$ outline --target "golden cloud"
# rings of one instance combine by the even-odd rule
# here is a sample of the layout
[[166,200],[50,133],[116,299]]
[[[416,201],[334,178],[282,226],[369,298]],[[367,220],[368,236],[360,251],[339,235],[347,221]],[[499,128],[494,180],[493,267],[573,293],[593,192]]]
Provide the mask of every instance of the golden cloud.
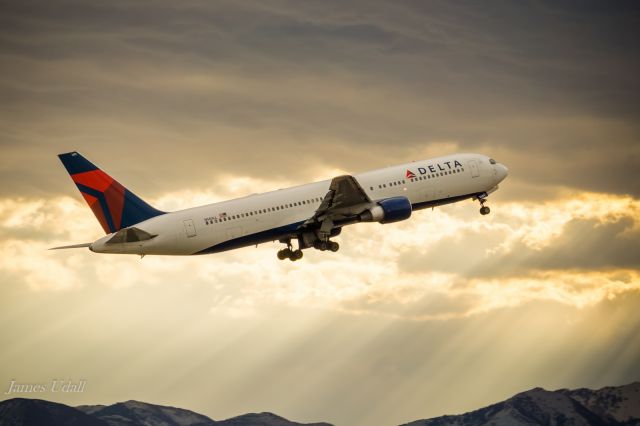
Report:
[[[639,268],[618,266],[603,267],[597,262],[593,268],[580,266],[564,268],[544,265],[567,253],[557,251],[578,243],[569,226],[577,221],[604,230],[603,238],[626,238],[628,244],[638,244],[640,201],[627,196],[582,193],[542,203],[509,202],[496,204],[490,217],[480,217],[470,202],[428,211],[415,212],[413,220],[390,226],[367,224],[346,228],[341,237],[343,249],[336,255],[309,251],[301,263],[277,262],[274,244],[202,257],[184,258],[143,258],[95,254],[84,251],[46,251],[48,247],[60,244],[90,241],[100,235],[90,211],[79,201],[64,196],[50,200],[4,199],[0,201],[0,254],[3,271],[16,277],[34,290],[73,290],[88,282],[114,288],[182,281],[187,274],[198,285],[213,286],[217,291],[211,302],[212,310],[237,317],[258,314],[263,306],[301,306],[420,320],[461,317],[540,300],[552,301],[580,308],[640,288]],[[290,182],[260,182],[246,178],[230,179],[224,191],[169,193],[153,201],[163,208],[178,208],[244,194],[250,189],[261,191]],[[530,261],[518,256],[518,251],[528,253],[554,252],[553,259]],[[608,225],[617,225],[610,236]]]

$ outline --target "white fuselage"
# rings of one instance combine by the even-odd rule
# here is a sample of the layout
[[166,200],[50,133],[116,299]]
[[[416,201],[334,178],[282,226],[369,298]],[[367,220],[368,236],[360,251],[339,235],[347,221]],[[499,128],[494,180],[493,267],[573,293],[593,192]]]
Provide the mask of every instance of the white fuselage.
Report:
[[[312,183],[164,214],[139,223],[134,226],[156,237],[143,241],[113,244],[107,242],[114,234],[108,235],[91,244],[90,248],[93,252],[169,255],[187,255],[218,252],[277,240],[295,234],[295,229],[314,215],[328,191],[331,180]],[[422,161],[417,161],[353,175],[370,199],[374,201],[400,196],[406,197],[411,203],[413,210],[440,205],[488,194],[506,177],[507,168],[483,155],[475,154],[456,154]]]

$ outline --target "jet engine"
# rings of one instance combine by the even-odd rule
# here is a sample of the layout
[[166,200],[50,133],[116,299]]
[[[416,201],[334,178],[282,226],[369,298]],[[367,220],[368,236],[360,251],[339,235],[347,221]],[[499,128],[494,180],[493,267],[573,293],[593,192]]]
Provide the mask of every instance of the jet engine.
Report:
[[360,220],[363,222],[378,222],[384,224],[396,222],[408,219],[411,215],[412,211],[412,206],[409,200],[406,197],[400,196],[377,201],[375,206],[367,210],[360,215]]

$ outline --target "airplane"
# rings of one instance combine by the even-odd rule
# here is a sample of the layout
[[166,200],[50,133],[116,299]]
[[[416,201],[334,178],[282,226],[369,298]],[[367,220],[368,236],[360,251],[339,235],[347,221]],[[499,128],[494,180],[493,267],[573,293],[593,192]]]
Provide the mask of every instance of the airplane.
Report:
[[[91,252],[146,255],[193,255],[215,253],[276,241],[287,245],[277,252],[278,259],[296,261],[302,258],[304,249],[312,248],[322,251],[338,252],[339,244],[331,239],[341,233],[343,227],[362,222],[393,223],[409,219],[414,211],[471,199],[480,203],[480,214],[485,215],[491,211],[485,204],[489,194],[495,191],[508,174],[508,167],[485,155],[465,153],[442,156],[422,161],[416,161],[357,174],[337,176],[331,179],[210,204],[173,212],[167,212],[154,208],[75,151],[58,156],[107,235],[93,242],[51,248],[56,249],[87,247]],[[292,241],[297,241],[297,249],[293,247]]]

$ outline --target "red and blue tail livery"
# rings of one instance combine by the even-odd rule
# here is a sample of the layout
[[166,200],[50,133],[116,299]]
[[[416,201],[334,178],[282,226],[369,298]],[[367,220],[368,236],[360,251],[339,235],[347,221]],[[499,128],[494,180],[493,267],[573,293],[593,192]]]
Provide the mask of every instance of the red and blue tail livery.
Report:
[[134,194],[110,176],[101,170],[77,152],[60,154],[59,158],[106,233],[109,234],[165,213],[152,207]]

